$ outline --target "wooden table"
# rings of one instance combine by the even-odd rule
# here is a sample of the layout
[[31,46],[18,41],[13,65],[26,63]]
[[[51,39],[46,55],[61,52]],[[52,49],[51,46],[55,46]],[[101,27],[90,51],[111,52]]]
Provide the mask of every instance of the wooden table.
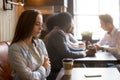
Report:
[[[116,69],[118,68],[73,68],[72,73],[72,75],[70,76],[64,75],[64,69],[62,68],[59,73],[56,79],[57,80],[120,80],[120,74],[118,70]],[[100,76],[98,77],[85,77],[85,75],[89,75],[89,74],[93,76],[96,75]]]
[[84,63],[85,64],[90,63],[94,63],[95,65],[95,63],[99,64],[103,63],[101,64],[106,63],[117,63],[117,61],[116,57],[114,57],[111,53],[107,52],[97,51],[98,52],[94,55],[96,56],[91,57],[87,57],[83,58],[74,59],[74,64],[83,64]]

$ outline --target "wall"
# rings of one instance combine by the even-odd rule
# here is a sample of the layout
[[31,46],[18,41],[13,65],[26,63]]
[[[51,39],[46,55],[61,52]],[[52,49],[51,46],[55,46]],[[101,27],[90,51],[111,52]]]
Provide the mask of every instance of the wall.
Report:
[[[24,9],[23,7],[19,6],[14,6],[13,4],[13,10],[5,10],[7,11],[3,10],[3,0],[0,0],[0,41],[3,41],[12,40],[15,28],[18,18],[22,11],[23,13]],[[33,7],[29,7],[29,8],[40,9],[42,12],[42,14],[51,14],[56,12],[67,11],[67,7],[61,6],[53,6],[55,7],[51,6],[46,6],[42,7],[42,6],[38,8],[35,6]],[[24,8],[26,9],[27,9],[27,7]],[[68,0],[64,0],[66,1]]]
[[0,0],[0,41],[2,41],[11,40],[13,36],[15,27],[18,17],[22,11],[24,9],[22,7],[14,6],[13,5],[13,10],[5,10],[7,11],[3,10],[3,0]]

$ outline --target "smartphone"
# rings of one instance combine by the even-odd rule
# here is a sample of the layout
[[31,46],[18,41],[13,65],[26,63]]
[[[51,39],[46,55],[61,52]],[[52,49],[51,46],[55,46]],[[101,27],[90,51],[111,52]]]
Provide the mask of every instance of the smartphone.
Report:
[[103,75],[97,74],[85,74],[84,76],[88,78],[89,77],[101,77]]

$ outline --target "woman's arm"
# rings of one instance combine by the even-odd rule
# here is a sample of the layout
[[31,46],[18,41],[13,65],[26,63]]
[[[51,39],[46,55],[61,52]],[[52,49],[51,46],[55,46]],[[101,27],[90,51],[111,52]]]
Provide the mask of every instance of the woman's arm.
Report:
[[15,74],[16,75],[18,75],[16,76],[22,80],[40,80],[46,77],[43,77],[47,75],[43,73],[46,73],[46,71],[42,65],[39,69],[35,70],[32,70],[30,66],[31,62],[30,63],[31,59],[30,56],[28,52],[28,50],[20,49],[21,48],[15,45],[14,45],[10,47],[9,52],[9,61],[12,68]]

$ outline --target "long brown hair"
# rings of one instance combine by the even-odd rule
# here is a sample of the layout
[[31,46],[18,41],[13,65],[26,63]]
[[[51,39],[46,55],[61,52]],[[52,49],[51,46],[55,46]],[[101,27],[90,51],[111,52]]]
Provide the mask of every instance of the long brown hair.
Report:
[[16,28],[14,36],[11,44],[12,44],[19,41],[23,40],[31,36],[36,20],[36,18],[40,13],[41,15],[40,11],[36,10],[27,10],[25,11],[20,15]]

